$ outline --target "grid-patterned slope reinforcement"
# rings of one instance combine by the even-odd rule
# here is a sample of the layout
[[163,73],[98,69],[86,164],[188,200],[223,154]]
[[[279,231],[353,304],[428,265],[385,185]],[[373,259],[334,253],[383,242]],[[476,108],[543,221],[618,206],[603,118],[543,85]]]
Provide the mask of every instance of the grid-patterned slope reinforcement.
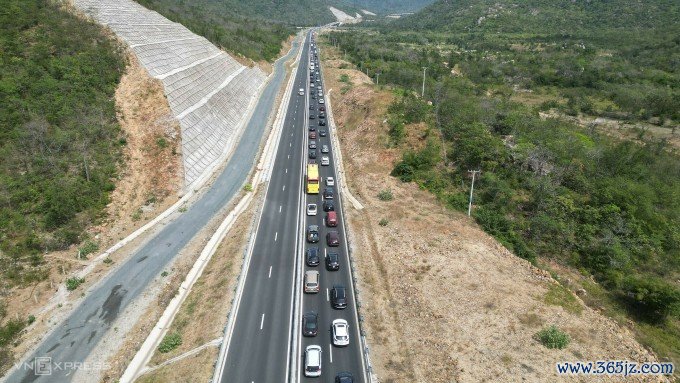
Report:
[[266,75],[258,68],[245,67],[205,39],[193,33],[180,24],[172,22],[156,12],[147,9],[132,0],[74,0],[75,6],[98,22],[109,27],[120,39],[127,43],[150,75],[162,81],[170,108],[180,123],[182,135],[182,149],[185,187],[190,187],[231,151],[241,134],[250,110],[254,105],[254,101],[266,79]]

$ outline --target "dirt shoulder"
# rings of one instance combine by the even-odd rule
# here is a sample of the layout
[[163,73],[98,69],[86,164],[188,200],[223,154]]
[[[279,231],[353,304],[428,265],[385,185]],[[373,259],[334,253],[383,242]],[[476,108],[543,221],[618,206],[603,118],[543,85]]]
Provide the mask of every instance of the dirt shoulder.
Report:
[[[333,88],[332,100],[349,188],[366,208],[360,211],[348,208],[350,241],[356,261],[368,341],[375,370],[381,382],[526,382],[583,381],[578,377],[557,377],[554,363],[565,361],[589,361],[606,360],[655,361],[656,357],[640,345],[629,331],[585,305],[544,271],[513,255],[464,215],[448,210],[429,193],[412,184],[403,183],[388,175],[401,154],[398,149],[388,148],[388,125],[384,123],[386,110],[393,96],[391,91],[373,86],[365,75],[357,71],[329,46],[323,46],[322,55],[326,87]],[[563,350],[549,350],[535,339],[535,334],[548,325],[555,325],[571,336],[571,343]],[[417,126],[410,126],[408,141],[418,141],[422,133]],[[394,197],[391,201],[380,201],[377,193],[390,189]],[[632,378],[625,381],[665,381],[657,378]],[[601,381],[615,381],[604,377]],[[589,382],[599,379],[588,377]]]
[[44,254],[49,274],[48,278],[34,285],[3,292],[7,313],[13,317],[35,317],[34,323],[25,329],[19,341],[11,350],[11,358],[18,358],[38,342],[46,332],[64,318],[79,301],[88,287],[103,277],[110,269],[129,255],[128,248],[139,244],[138,240],[112,254],[105,263],[97,265],[82,285],[72,292],[60,295],[57,291],[71,275],[91,264],[96,256],[154,218],[178,200],[182,184],[181,148],[179,126],[172,116],[160,82],[149,77],[133,55],[128,54],[128,67],[116,91],[116,101],[120,126],[125,133],[124,162],[120,168],[115,190],[111,193],[111,200],[99,224],[86,230],[97,249],[87,257],[78,257],[78,245],[65,250]]

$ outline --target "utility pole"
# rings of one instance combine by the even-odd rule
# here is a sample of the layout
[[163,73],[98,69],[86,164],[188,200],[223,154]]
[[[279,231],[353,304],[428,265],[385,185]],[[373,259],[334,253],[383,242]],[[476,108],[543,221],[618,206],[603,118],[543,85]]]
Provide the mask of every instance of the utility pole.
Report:
[[423,71],[423,76],[422,89],[421,98],[424,98],[425,82],[425,76],[427,67],[422,67]]
[[471,187],[469,200],[468,215],[469,217],[471,214],[471,210],[473,199],[473,194],[475,178],[476,174],[477,174],[481,172],[481,170],[469,170],[468,173],[472,173],[472,182]]

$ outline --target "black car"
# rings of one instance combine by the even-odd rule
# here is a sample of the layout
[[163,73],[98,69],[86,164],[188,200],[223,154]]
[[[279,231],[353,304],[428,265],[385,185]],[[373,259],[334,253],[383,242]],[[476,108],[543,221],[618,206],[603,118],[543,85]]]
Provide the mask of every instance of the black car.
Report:
[[309,119],[315,119],[315,115],[314,114],[310,114],[309,117]]
[[326,269],[330,271],[335,271],[339,270],[339,254],[337,253],[332,252],[327,254],[325,259]]
[[323,202],[323,210],[324,212],[335,211],[333,201],[328,201],[328,200]]
[[309,125],[309,131],[316,131],[316,126],[312,125]]
[[316,159],[317,157],[316,151],[314,150],[310,150],[308,154],[310,160],[311,159]]
[[311,110],[314,110],[314,105],[313,104],[309,106],[310,111]]
[[311,97],[312,99],[316,99],[316,95],[314,94],[312,94]]
[[318,314],[312,311],[303,314],[303,324],[302,322],[303,334],[305,336],[316,336],[318,332]]
[[319,109],[321,111],[325,111],[325,107],[324,106],[320,106]]
[[332,247],[338,247],[340,244],[340,240],[339,233],[336,231],[331,231],[327,233],[326,238],[327,246]]
[[317,247],[311,247],[307,249],[306,254],[306,262],[307,266],[318,266],[320,262],[319,253],[319,248]]
[[340,285],[334,285],[330,293],[330,298],[331,304],[334,309],[343,309],[347,307],[347,303],[346,290],[344,286]]
[[347,372],[340,372],[336,374],[336,375],[334,383],[354,383],[353,376],[351,373]]
[[318,126],[326,126],[326,121],[324,120],[319,120],[318,124],[320,125]]
[[325,113],[320,113],[319,116],[320,119],[325,119],[326,115],[325,117]]
[[323,191],[323,198],[325,199],[329,199],[329,200],[334,198],[334,191],[332,187],[325,187]]
[[322,137],[326,137],[327,135],[327,131],[324,129],[319,129],[319,136]]
[[318,225],[309,225],[307,229],[306,238],[307,236],[307,241],[310,243],[318,243],[319,241],[319,230]]

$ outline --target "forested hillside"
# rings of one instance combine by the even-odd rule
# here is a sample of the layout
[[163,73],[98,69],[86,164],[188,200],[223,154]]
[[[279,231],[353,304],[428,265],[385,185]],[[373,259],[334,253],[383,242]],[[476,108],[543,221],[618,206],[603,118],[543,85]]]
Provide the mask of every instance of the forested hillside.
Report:
[[[125,144],[118,125],[113,97],[125,64],[120,46],[105,34],[101,27],[75,17],[48,0],[7,0],[0,13],[0,286],[5,291],[16,285],[29,285],[44,278],[48,273],[43,257],[45,252],[66,248],[85,239],[84,229],[99,218],[112,190],[120,157],[120,146]],[[0,363],[4,359],[3,349],[26,323],[23,319],[13,318],[6,321],[4,303],[0,297]]]
[[323,25],[337,20],[328,7],[333,6],[352,16],[358,13],[365,17],[362,9],[384,14],[395,12],[415,11],[432,2],[432,0],[390,0],[386,1],[372,0],[289,0],[276,1],[256,0],[197,0],[193,1],[173,0],[136,0],[147,8],[157,11],[166,17],[182,24],[194,32],[205,37],[215,44],[231,52],[243,55],[253,60],[263,60],[272,61],[280,51],[281,42],[296,31],[295,27]]
[[[519,256],[546,267],[552,262],[567,266],[584,276],[582,285],[587,291],[586,301],[607,310],[613,317],[622,313],[635,320],[638,338],[664,357],[680,363],[680,160],[677,148],[641,129],[635,140],[617,139],[594,125],[580,126],[565,118],[604,117],[625,123],[655,124],[672,134],[680,122],[680,12],[676,1],[647,1],[644,8],[634,1],[597,2],[547,1],[534,0],[515,4],[508,1],[440,1],[411,17],[372,29],[361,28],[329,34],[329,42],[339,46],[360,69],[394,88],[399,97],[389,111],[390,144],[403,149],[403,156],[391,173],[405,182],[415,182],[436,194],[448,207],[466,211],[470,182],[468,170],[482,170],[475,186],[474,218],[482,227]],[[428,126],[415,148],[410,129],[415,124]],[[424,67],[426,68],[425,99],[420,98]]]

